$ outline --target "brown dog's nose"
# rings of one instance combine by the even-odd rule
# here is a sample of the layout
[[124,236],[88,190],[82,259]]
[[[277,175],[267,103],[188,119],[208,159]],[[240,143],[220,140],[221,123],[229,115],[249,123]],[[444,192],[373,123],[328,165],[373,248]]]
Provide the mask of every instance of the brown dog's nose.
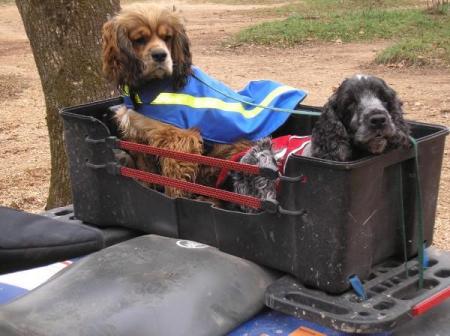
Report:
[[374,114],[376,115],[372,115],[369,119],[370,126],[377,129],[384,127],[386,125],[387,119],[385,115],[383,114]]
[[157,62],[164,62],[167,56],[167,52],[161,49],[156,49],[151,52],[151,55],[154,61]]

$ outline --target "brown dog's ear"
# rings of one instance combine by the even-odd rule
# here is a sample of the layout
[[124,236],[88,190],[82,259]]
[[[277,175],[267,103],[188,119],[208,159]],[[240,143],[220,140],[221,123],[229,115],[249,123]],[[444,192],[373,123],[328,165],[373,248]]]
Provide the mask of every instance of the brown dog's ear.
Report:
[[116,19],[112,19],[104,24],[102,32],[103,46],[103,71],[107,79],[119,86],[127,84],[131,86],[138,86],[143,67],[142,61],[137,58],[134,51],[130,40],[125,29],[118,23]]
[[175,35],[172,44],[173,73],[174,84],[174,90],[178,90],[182,88],[186,85],[187,81],[187,77],[191,74],[192,58],[190,50],[190,42],[184,28],[180,23],[180,27],[175,27]]

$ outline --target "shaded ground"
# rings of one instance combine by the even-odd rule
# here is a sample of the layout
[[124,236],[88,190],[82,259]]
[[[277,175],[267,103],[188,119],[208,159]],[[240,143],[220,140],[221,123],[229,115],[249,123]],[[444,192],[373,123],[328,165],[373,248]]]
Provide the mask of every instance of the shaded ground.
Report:
[[[310,95],[305,102],[311,105],[322,105],[335,87],[347,76],[356,73],[369,73],[382,77],[397,90],[404,101],[407,118],[450,126],[450,71],[441,69],[416,69],[396,67],[372,66],[371,62],[378,51],[387,46],[387,42],[364,44],[315,44],[287,49],[248,46],[232,49],[223,44],[227,37],[244,27],[269,18],[263,11],[253,11],[260,6],[234,6],[196,3],[178,5],[187,19],[188,32],[192,41],[195,64],[236,89],[240,88],[250,80],[268,78],[308,90]],[[50,172],[50,161],[45,118],[45,105],[39,79],[28,42],[17,9],[11,5],[0,6],[0,104],[1,108],[0,123],[0,204],[37,212],[42,210],[45,204]],[[435,242],[437,246],[450,250],[450,159],[450,142],[447,143],[445,155],[436,225]]]

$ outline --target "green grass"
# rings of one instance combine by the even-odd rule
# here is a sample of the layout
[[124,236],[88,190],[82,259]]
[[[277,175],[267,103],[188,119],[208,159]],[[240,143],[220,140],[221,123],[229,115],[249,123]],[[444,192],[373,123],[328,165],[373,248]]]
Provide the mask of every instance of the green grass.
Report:
[[334,14],[322,17],[307,17],[300,15],[294,15],[282,21],[264,23],[240,32],[237,37],[239,42],[266,44],[277,44],[290,45],[303,42],[306,40],[315,39],[325,41],[332,41],[340,39],[344,42],[357,41],[363,41],[384,38],[388,39],[402,34],[406,34],[412,29],[422,29],[433,25],[433,21],[430,21],[424,13],[419,10],[397,10],[389,11],[375,9],[371,10],[355,11],[344,15]]
[[421,36],[413,37],[406,37],[379,53],[375,60],[376,63],[385,64],[392,64],[403,63],[406,65],[426,65],[443,63],[449,65],[450,65],[450,33],[448,29],[430,33],[428,32]]
[[[421,65],[433,63],[437,60],[450,64],[450,16],[447,6],[440,15],[432,15],[424,10],[413,7],[415,1],[403,0],[392,1],[388,0],[381,1],[349,0],[345,1],[319,0],[304,0],[303,6],[307,6],[303,12],[299,11],[297,5],[290,6],[297,9],[285,20],[265,23],[243,30],[234,39],[235,43],[267,44],[289,46],[313,40],[322,41],[337,41],[348,42],[371,41],[385,39],[396,41],[393,45],[379,54],[375,61],[379,63],[397,63],[402,62],[408,65]],[[362,6],[362,3],[373,3],[378,2],[380,6]],[[400,8],[391,8],[400,4]]]
[[288,13],[297,13],[303,15],[321,15],[325,14],[338,13],[360,10],[391,8],[400,8],[417,6],[419,0],[301,0],[299,1],[294,1],[290,4],[282,7],[276,10],[279,14]]
[[410,33],[406,34],[398,42],[387,48],[377,55],[375,62],[382,64],[390,64],[403,63],[406,65],[426,65],[444,63],[450,66],[450,17],[448,7],[444,7],[444,12],[439,15],[428,16],[430,24],[422,27],[414,34]]
[[426,58],[431,45],[430,43],[426,42],[422,39],[418,38],[411,38],[402,40],[378,54],[375,60],[376,63],[385,64],[394,64],[403,63],[407,65],[424,65],[428,63]]

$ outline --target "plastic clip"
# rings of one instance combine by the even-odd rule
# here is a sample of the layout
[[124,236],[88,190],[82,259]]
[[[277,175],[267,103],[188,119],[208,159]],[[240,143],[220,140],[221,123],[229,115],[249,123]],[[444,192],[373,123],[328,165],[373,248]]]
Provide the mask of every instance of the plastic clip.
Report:
[[269,168],[263,167],[259,169],[260,173],[260,175],[271,180],[275,180],[280,176],[278,170],[274,170]]
[[88,136],[86,136],[85,141],[87,143],[94,144],[105,143],[105,139],[104,138],[100,139],[93,139]]
[[119,141],[117,137],[113,136],[110,136],[105,139],[106,145],[108,148],[113,149],[117,149]]
[[262,200],[261,203],[261,209],[269,213],[279,213],[285,215],[290,215],[297,216],[302,215],[307,212],[306,211],[302,209],[303,210],[289,210],[285,209],[279,205],[279,202],[275,200]]
[[353,289],[357,295],[359,297],[363,300],[367,300],[367,297],[365,289],[361,281],[357,275],[354,275],[349,277],[349,281]]
[[116,175],[120,175],[120,168],[123,167],[119,164],[115,162],[109,162],[105,164],[95,164],[88,162],[86,162],[86,166],[92,169],[98,170],[99,169],[106,169],[106,170],[109,174]]
[[102,169],[106,168],[106,164],[95,164],[88,162],[86,162],[86,166],[92,169]]
[[290,182],[298,182],[303,180],[304,176],[305,175],[303,175],[292,177],[287,176],[283,175],[280,174],[279,177],[281,181]]
[[275,200],[262,200],[261,202],[261,206],[262,210],[266,211],[269,213],[277,213],[277,212],[279,208],[279,203]]
[[289,210],[285,209],[280,206],[278,208],[278,212],[281,214],[286,215],[297,216],[301,216],[305,214],[306,214],[306,210],[303,209],[299,210]]

